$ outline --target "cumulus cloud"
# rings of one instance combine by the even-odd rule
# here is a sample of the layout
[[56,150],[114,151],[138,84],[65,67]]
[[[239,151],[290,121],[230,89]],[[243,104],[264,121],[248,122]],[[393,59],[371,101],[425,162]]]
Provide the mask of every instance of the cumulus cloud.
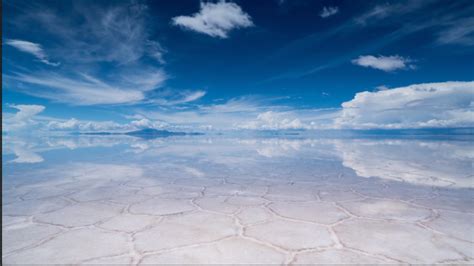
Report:
[[365,56],[360,56],[356,59],[353,59],[351,62],[356,65],[377,69],[384,71],[389,72],[399,69],[414,68],[414,65],[409,64],[412,60],[397,55],[389,56],[381,56],[363,55]]
[[383,128],[387,129],[408,128],[429,128],[474,127],[474,81],[469,82],[449,82],[416,84],[405,87],[396,88],[373,92],[368,91],[357,93],[352,100],[342,104],[342,110],[339,117],[335,119],[335,126],[341,128],[354,128],[358,129],[371,128]]
[[327,7],[325,6],[320,13],[320,17],[325,18],[329,17],[338,13],[339,12],[339,8],[337,7],[333,7],[331,6]]
[[190,16],[177,16],[172,19],[172,23],[183,28],[205,34],[214,37],[227,38],[230,31],[234,29],[254,26],[250,16],[246,13],[236,4],[223,1],[219,2],[215,3],[207,2],[209,3],[201,2],[200,7],[200,11]]
[[127,123],[118,123],[111,121],[85,121],[72,118],[68,120],[57,120],[49,121],[46,125],[45,123],[45,128],[50,131],[67,131],[90,132],[124,132],[148,128],[162,129],[170,125],[162,121],[155,120],[151,120],[144,118],[133,120]]
[[240,125],[240,128],[248,129],[265,130],[292,129],[301,129],[306,127],[298,118],[290,118],[287,114],[269,111],[262,113],[258,114],[257,118],[253,121],[246,123]]
[[48,58],[41,45],[39,44],[27,41],[14,39],[9,39],[5,41],[5,44],[9,45],[23,52],[28,53],[36,57],[39,61],[48,65],[54,66],[58,66],[61,64],[58,62],[51,62]]
[[3,113],[2,124],[2,131],[13,131],[26,128],[26,127],[37,124],[36,123],[33,118],[38,114],[44,111],[45,107],[41,105],[15,105],[13,104],[8,106],[12,108],[19,110],[14,114]]

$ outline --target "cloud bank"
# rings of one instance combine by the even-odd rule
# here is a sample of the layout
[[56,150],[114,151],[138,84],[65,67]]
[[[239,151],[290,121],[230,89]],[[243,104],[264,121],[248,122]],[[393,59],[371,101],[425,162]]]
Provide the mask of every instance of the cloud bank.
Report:
[[[449,81],[449,82],[415,84],[404,87],[390,88],[371,92],[367,91],[357,93],[353,99],[342,104],[342,108],[314,109],[300,109],[288,106],[278,105],[271,101],[255,98],[244,98],[232,99],[224,103],[178,108],[171,106],[161,110],[154,111],[135,109],[133,115],[127,116],[128,122],[124,123],[118,123],[111,121],[83,121],[72,118],[68,120],[49,118],[36,119],[37,114],[44,110],[44,106],[34,105],[10,105],[20,111],[15,114],[4,113],[3,127],[5,131],[23,129],[30,125],[35,125],[46,131],[81,131],[85,132],[106,131],[127,131],[148,128],[197,131],[206,130],[310,130],[333,129],[401,129],[474,127],[474,81],[464,82]],[[204,92],[197,91],[192,93],[182,95],[175,99],[167,99],[173,104],[177,101],[191,101],[203,96]]]
[[251,17],[240,8],[237,4],[222,1],[220,2],[215,3],[207,2],[209,3],[201,2],[200,7],[200,11],[190,16],[177,16],[172,19],[172,23],[183,28],[205,34],[212,37],[227,38],[230,31],[234,29],[254,26]]
[[461,127],[474,127],[474,81],[468,82],[448,82],[416,84],[405,87],[396,88],[374,92],[368,92],[368,91],[357,93],[352,100],[342,104],[342,110],[339,117],[334,120],[336,128],[350,128],[361,129],[380,128],[389,129],[412,128],[438,128]]

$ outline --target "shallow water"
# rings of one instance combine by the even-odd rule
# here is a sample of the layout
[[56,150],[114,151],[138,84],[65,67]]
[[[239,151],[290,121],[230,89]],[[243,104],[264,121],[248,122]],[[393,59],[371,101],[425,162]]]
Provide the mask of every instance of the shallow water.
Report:
[[472,139],[442,138],[411,139],[388,137],[339,138],[259,137],[194,136],[147,140],[123,136],[83,136],[22,139],[3,136],[2,263],[105,263],[109,264],[188,263],[425,263],[449,262],[456,263],[474,263],[474,185],[473,166],[474,152]]

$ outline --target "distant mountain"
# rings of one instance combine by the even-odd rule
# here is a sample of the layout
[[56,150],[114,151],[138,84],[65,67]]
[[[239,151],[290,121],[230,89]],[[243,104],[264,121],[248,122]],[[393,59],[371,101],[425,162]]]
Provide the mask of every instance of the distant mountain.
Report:
[[184,132],[174,132],[166,130],[159,130],[150,128],[146,128],[141,130],[133,131],[125,133],[126,135],[137,136],[155,136],[160,137],[175,136],[179,136],[186,135],[186,133]]
[[113,132],[99,132],[81,133],[79,134],[86,135],[126,135],[143,138],[146,139],[152,139],[162,137],[178,136],[191,135],[203,135],[203,133],[189,132],[191,133],[183,132],[179,132],[164,130],[160,130],[149,128],[145,129],[121,133]]

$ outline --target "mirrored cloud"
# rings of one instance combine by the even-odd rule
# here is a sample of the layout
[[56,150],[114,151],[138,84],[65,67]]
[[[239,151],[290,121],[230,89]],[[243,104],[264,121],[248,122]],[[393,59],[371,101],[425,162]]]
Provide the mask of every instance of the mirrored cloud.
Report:
[[45,110],[45,106],[39,105],[20,105],[10,104],[9,107],[19,110],[15,114],[9,113],[3,113],[2,122],[2,131],[11,131],[20,130],[37,123],[34,119],[35,116]]

